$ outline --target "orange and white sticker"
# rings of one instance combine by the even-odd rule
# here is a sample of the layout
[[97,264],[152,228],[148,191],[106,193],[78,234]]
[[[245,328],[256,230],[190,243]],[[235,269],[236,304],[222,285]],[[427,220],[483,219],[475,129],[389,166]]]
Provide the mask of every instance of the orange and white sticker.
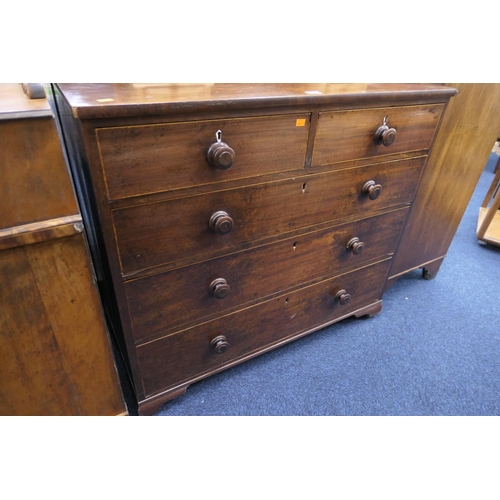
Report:
[[306,125],[306,119],[304,118],[299,118],[301,119],[296,119],[296,127],[302,127]]

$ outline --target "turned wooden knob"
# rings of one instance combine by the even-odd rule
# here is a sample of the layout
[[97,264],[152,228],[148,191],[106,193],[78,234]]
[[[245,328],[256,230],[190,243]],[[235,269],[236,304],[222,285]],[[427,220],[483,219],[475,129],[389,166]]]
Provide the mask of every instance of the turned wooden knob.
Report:
[[229,347],[229,343],[227,341],[226,337],[222,335],[216,337],[212,340],[210,344],[215,353],[220,354],[224,353],[228,348]]
[[349,241],[347,245],[347,249],[352,251],[352,253],[356,255],[360,254],[363,250],[365,245],[357,237],[355,237],[350,240]]
[[348,303],[350,301],[351,297],[351,296],[345,289],[341,289],[343,290],[338,291],[336,295],[335,294],[335,299],[339,300],[340,305],[344,305]]
[[219,169],[224,170],[229,169],[233,165],[235,158],[235,153],[233,149],[224,142],[221,141],[221,136],[222,132],[219,130],[216,135],[217,141],[211,145],[207,153],[207,157],[209,162],[214,166]]
[[217,299],[221,299],[227,296],[230,291],[230,287],[225,279],[221,278],[217,278],[208,286],[211,292]]
[[229,233],[233,228],[234,222],[232,218],[224,211],[216,211],[210,218],[209,222],[209,226],[215,233],[223,235]]
[[392,128],[387,125],[387,117],[385,117],[382,125],[376,130],[374,138],[376,144],[382,144],[387,147],[391,145],[395,141],[397,133],[396,129]]
[[362,191],[363,193],[368,195],[368,197],[372,200],[376,200],[380,195],[382,191],[382,187],[380,184],[376,184],[375,181],[371,180],[367,182],[363,185]]

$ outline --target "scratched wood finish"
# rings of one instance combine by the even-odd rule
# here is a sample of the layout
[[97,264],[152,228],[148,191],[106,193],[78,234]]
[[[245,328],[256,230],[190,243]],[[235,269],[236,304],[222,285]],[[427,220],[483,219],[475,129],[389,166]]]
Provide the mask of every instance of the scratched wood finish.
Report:
[[[224,254],[240,245],[279,235],[286,235],[292,231],[324,222],[366,216],[384,208],[404,204],[411,201],[420,177],[425,157],[398,161],[339,171],[293,178],[278,182],[219,192],[116,210],[113,215],[123,274],[127,275],[139,270],[191,257],[194,261]],[[234,220],[234,229],[226,235],[215,234],[208,225],[211,215],[218,210],[225,210]],[[363,186],[370,179],[382,185],[383,190],[378,199],[372,200],[362,193]]]
[[[305,285],[329,276],[333,276],[392,254],[408,211],[404,208],[386,214],[286,239],[279,242],[172,271],[132,281],[125,285],[135,342],[139,342],[196,322],[204,321],[233,309],[242,307],[251,302],[260,301],[281,291]],[[229,294],[223,298],[216,298],[210,291],[209,286],[217,278],[224,278],[230,287]],[[365,245],[361,253],[355,254],[347,246],[350,240],[356,236]]]
[[[500,84],[458,83],[449,85],[459,90],[459,94],[450,101],[432,151],[407,224],[404,230],[399,248],[391,269],[390,276],[397,276],[416,268],[423,267],[429,262],[439,259],[441,263],[447,252],[496,140],[500,133]],[[437,274],[440,265],[434,265],[432,277]]]
[[[309,114],[292,114],[284,116],[220,120],[100,129],[97,133],[109,200],[175,189],[196,186],[284,171],[301,170],[304,166],[310,120]],[[207,153],[211,145],[216,142],[216,133],[221,130],[221,140],[235,151],[234,164],[226,170],[219,169],[209,163]]]
[[[427,106],[410,106],[354,110],[320,113],[317,128],[312,159],[312,166],[319,166],[368,157],[376,157],[410,151],[421,151],[425,152],[430,148],[444,105],[429,105]],[[389,146],[374,143],[375,131],[383,124],[384,117],[387,117],[387,125],[396,129],[397,134],[394,142]]]
[[77,235],[0,252],[0,273],[2,280],[0,291],[0,344],[0,415],[116,415],[126,412],[97,295],[88,291],[93,289],[92,277],[82,235]]
[[[360,308],[377,301],[381,297],[383,285],[390,261],[386,260],[373,266],[342,275],[276,298],[266,302],[217,319],[185,331],[137,347],[146,394],[150,395],[181,383],[195,376],[215,370],[241,357],[250,355],[289,338],[298,336],[302,333],[327,324]],[[229,344],[228,350],[222,354],[214,353],[210,346],[211,340],[220,335],[225,336]],[[343,288],[352,296],[349,304],[341,305],[334,296]]]
[[0,183],[0,197],[2,208],[0,212],[0,228],[3,228],[66,216],[72,214],[78,214],[78,210],[62,152],[53,117],[28,119],[0,121],[0,171],[2,179]]

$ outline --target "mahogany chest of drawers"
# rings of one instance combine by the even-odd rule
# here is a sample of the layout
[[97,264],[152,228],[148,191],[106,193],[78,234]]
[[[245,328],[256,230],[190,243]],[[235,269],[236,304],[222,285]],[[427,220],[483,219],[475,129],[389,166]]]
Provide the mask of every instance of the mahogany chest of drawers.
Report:
[[191,383],[347,317],[378,314],[389,268],[445,108],[455,89],[437,85],[372,85],[300,84],[115,85],[63,84],[53,86],[53,101],[57,109],[105,302],[132,378],[141,415],[155,412],[164,402],[183,393]]

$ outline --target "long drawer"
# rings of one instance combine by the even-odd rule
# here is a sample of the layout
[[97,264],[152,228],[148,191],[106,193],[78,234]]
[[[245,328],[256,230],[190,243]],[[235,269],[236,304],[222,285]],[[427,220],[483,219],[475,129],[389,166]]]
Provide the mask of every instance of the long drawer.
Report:
[[[275,116],[133,126],[97,129],[97,136],[108,195],[111,200],[200,185],[304,168],[310,122],[310,113]],[[213,164],[208,160],[208,151],[214,143],[223,143],[229,147],[221,149],[217,154]]]
[[[141,374],[147,396],[181,385],[193,378],[208,374],[238,360],[272,347],[297,336],[325,325],[377,301],[381,297],[384,280],[388,271],[390,258],[377,264],[318,283],[229,315],[219,318],[196,327],[137,347],[138,358],[141,368]],[[344,304],[340,303],[340,297],[346,298],[347,293],[351,299]],[[223,351],[222,347],[227,347],[224,353],[217,353],[217,349]]]
[[[247,244],[253,244],[266,238],[281,236],[296,230],[324,223],[369,216],[382,210],[411,202],[418,183],[426,157],[420,157],[409,160],[402,160],[319,174],[314,174],[285,180],[153,203],[113,210],[113,216],[122,274],[129,275],[141,270],[186,259],[205,260],[231,252]],[[233,228],[225,234],[219,234],[209,226],[222,212],[226,215],[222,229]],[[371,180],[373,187],[380,186],[381,193],[376,199],[371,199],[366,187]]]
[[131,281],[125,284],[129,312],[135,341],[139,342],[170,332],[183,326],[209,319],[229,311],[266,298],[291,288],[296,288],[377,260],[393,253],[408,210],[406,207],[382,215],[305,234],[173,271]]
[[[312,161],[312,166],[327,165],[345,161],[366,158],[374,158],[391,154],[416,151],[426,152],[430,147],[444,107],[441,103],[432,105],[395,107],[324,112],[320,113],[316,133]],[[383,140],[376,140],[376,134],[380,127],[384,125],[385,118],[387,130],[394,129],[386,137],[385,142],[394,141],[386,146]]]

